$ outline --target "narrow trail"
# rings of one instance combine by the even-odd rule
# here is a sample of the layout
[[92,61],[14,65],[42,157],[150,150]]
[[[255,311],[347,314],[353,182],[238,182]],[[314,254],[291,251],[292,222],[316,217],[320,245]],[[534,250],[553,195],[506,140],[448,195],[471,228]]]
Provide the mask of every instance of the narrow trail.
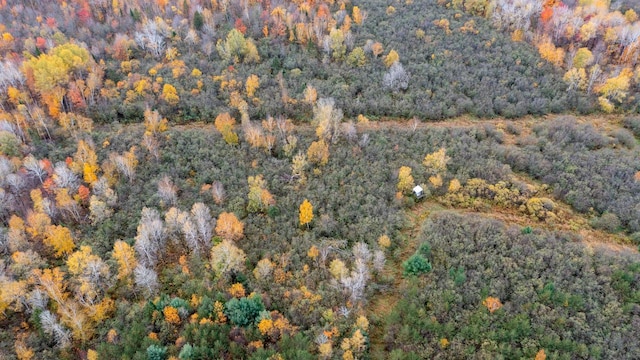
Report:
[[411,256],[416,250],[418,246],[418,236],[420,232],[422,223],[432,212],[443,209],[440,205],[432,201],[425,200],[406,210],[405,214],[408,224],[402,232],[400,242],[393,253],[393,257],[387,260],[382,276],[382,278],[387,279],[391,282],[388,289],[382,291],[374,296],[370,301],[367,307],[368,317],[372,322],[371,330],[369,335],[370,339],[370,355],[372,359],[383,359],[387,358],[388,353],[385,348],[384,339],[384,320],[396,306],[398,300],[402,297],[402,293],[405,286],[402,274],[402,262]]

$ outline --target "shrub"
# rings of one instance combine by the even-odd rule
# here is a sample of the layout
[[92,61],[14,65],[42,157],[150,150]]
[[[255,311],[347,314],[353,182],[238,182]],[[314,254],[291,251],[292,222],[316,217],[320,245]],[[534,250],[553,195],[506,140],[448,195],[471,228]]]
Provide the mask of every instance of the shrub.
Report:
[[627,117],[623,119],[623,123],[624,127],[630,130],[636,137],[640,137],[640,117],[636,116],[632,116],[634,117]]
[[635,147],[636,143],[636,139],[635,139],[633,134],[628,130],[624,129],[616,129],[612,134],[612,135],[618,142],[619,143],[629,149],[633,149]]
[[593,218],[590,222],[591,226],[596,229],[600,229],[611,233],[616,232],[621,227],[621,223],[619,219],[615,214],[611,213],[604,213],[602,216]]

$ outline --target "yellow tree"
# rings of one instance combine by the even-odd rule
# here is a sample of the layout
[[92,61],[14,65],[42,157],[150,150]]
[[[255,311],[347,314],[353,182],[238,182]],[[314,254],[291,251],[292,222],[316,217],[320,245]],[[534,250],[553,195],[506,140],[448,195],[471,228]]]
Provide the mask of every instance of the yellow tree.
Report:
[[304,94],[304,101],[309,104],[314,105],[317,99],[317,91],[314,87],[309,84],[307,84],[307,86],[304,91],[303,96]]
[[299,213],[299,219],[300,225],[304,226],[305,224],[309,229],[309,224],[313,219],[313,207],[309,200],[305,199],[300,206]]
[[573,67],[575,68],[582,69],[586,67],[592,61],[593,57],[592,53],[588,48],[584,47],[578,50],[575,55],[573,61]]
[[412,169],[406,166],[402,166],[399,170],[398,177],[398,182],[397,187],[398,191],[405,193],[409,192],[415,185],[413,176],[411,175]]
[[430,154],[426,155],[423,161],[423,165],[425,166],[428,171],[437,173],[444,172],[450,159],[446,154],[446,149],[440,147],[440,149]]
[[236,241],[241,239],[244,235],[243,231],[244,227],[243,223],[239,221],[233,213],[224,212],[219,215],[217,222],[215,230],[217,235],[221,237],[226,240],[232,241]]
[[62,99],[65,93],[64,87],[69,83],[70,77],[73,73],[80,74],[88,70],[92,58],[87,50],[75,44],[68,43],[54,47],[48,54],[43,54],[38,57],[33,57],[23,63],[23,72],[32,79],[35,89],[42,97],[49,107],[50,115],[57,117]]
[[44,241],[45,245],[52,247],[55,252],[55,257],[62,257],[63,255],[67,255],[71,253],[75,247],[75,245],[69,229],[63,226],[57,225],[53,225],[48,227],[45,237]]
[[396,62],[400,60],[399,55],[395,50],[391,50],[388,55],[384,58],[384,63],[387,68],[390,67]]
[[245,83],[245,88],[247,96],[251,98],[254,97],[255,91],[258,89],[259,85],[259,80],[258,76],[251,74],[247,79]]
[[[93,171],[97,170],[97,156],[92,145],[87,142],[83,140],[78,140],[77,150],[73,157],[73,162],[70,167],[74,172],[79,173],[84,173],[85,164],[88,164]],[[90,174],[88,178],[91,178]]]
[[354,21],[357,25],[361,25],[363,21],[363,15],[359,7],[358,6],[354,6],[352,10],[352,15],[353,23]]
[[125,242],[121,240],[117,240],[114,244],[114,247],[112,255],[118,264],[118,279],[121,280],[128,278],[133,272],[137,264],[135,257],[135,249]]
[[224,139],[228,144],[233,145],[238,144],[238,135],[233,131],[233,127],[235,123],[235,119],[231,117],[228,113],[220,113],[216,118],[214,122],[215,127],[222,135]]
[[162,97],[165,101],[171,105],[176,105],[179,101],[180,100],[176,89],[173,85],[169,84],[164,84],[163,88]]
[[249,189],[247,211],[251,212],[264,211],[270,206],[276,204],[272,194],[266,189],[266,182],[261,174],[254,177],[250,176],[248,179]]
[[324,139],[316,141],[311,144],[307,151],[307,157],[309,162],[318,166],[323,166],[327,164],[329,156],[329,148],[327,144]]

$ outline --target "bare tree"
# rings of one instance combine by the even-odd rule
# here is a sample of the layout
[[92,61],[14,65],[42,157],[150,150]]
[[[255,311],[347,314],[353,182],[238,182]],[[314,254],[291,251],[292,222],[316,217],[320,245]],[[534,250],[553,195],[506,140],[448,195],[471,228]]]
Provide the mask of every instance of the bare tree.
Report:
[[37,160],[33,155],[29,154],[23,161],[23,165],[26,171],[30,174],[34,176],[39,180],[41,184],[44,182],[44,178],[48,175],[42,162]]
[[69,168],[65,162],[59,162],[55,164],[54,171],[53,180],[57,188],[67,188],[74,192],[78,188],[80,181],[77,175]]
[[157,193],[160,198],[164,203],[166,205],[174,205],[177,201],[177,188],[169,177],[165,175],[158,182],[157,186],[158,188]]
[[145,20],[141,27],[140,31],[137,31],[134,36],[136,44],[142,49],[147,51],[155,57],[158,58],[163,54],[166,46],[165,38],[162,27],[157,22],[146,19]]
[[195,203],[192,207],[191,214],[198,232],[199,240],[206,251],[209,251],[211,244],[211,240],[213,233],[213,229],[215,225],[215,219],[213,219],[211,215],[210,210],[205,204],[201,203]]
[[144,207],[142,211],[142,216],[137,229],[137,235],[135,238],[135,244],[134,246],[139,257],[139,260],[142,265],[152,267],[156,265],[161,248],[164,247],[165,233],[162,221],[157,211],[156,210]]
[[224,187],[222,183],[218,181],[214,181],[212,185],[211,190],[213,198],[215,203],[219,205],[223,203],[225,199],[225,192]]
[[338,141],[340,133],[340,123],[343,118],[343,113],[341,109],[336,108],[334,98],[320,98],[317,102],[313,110],[314,116],[314,123],[317,127],[317,131],[318,135],[334,143]]
[[48,310],[46,310],[40,313],[40,322],[42,329],[44,333],[52,337],[58,347],[63,348],[70,346],[71,335],[70,331],[66,329],[58,322],[57,317]]
[[150,297],[155,293],[159,286],[157,273],[153,270],[140,264],[134,269],[134,276],[136,285],[141,289],[146,297]]

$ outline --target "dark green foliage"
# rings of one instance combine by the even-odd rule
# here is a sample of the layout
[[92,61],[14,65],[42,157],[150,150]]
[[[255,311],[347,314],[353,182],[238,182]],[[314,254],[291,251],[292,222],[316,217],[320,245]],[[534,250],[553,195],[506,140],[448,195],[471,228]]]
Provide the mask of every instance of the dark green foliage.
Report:
[[418,276],[422,274],[427,273],[431,271],[431,265],[422,255],[418,254],[413,254],[407,261],[403,262],[404,276]]
[[238,299],[234,298],[228,301],[225,305],[225,313],[233,323],[239,326],[247,326],[253,323],[258,316],[260,312],[264,310],[264,305],[260,296],[258,295],[251,297],[245,297]]
[[418,254],[425,258],[429,258],[429,257],[431,254],[431,249],[428,243],[422,243],[419,247],[417,251]]
[[195,11],[193,18],[193,25],[196,30],[200,31],[202,28],[204,24],[204,18],[200,11]]
[[449,274],[457,286],[462,285],[466,280],[466,276],[464,268],[460,267],[456,268],[452,268],[449,270]]

